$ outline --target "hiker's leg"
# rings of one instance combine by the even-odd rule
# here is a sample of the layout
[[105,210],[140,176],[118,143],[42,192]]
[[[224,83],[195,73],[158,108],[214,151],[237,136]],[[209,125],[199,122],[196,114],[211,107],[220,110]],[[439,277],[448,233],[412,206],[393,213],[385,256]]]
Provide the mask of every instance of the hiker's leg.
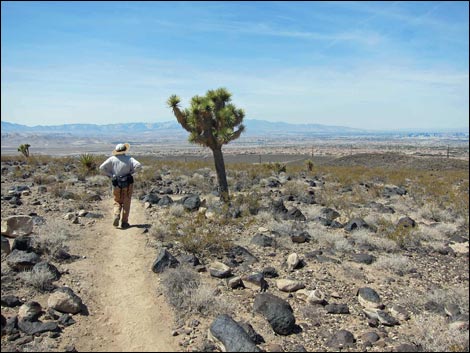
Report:
[[114,187],[113,189],[114,203],[114,211],[113,209],[114,217],[116,218],[120,218],[121,214],[122,204],[123,204],[122,195],[125,193],[123,193],[121,188],[117,187]]
[[133,183],[126,188],[123,189],[123,206],[122,223],[128,223],[129,215],[130,211],[131,201],[133,190]]

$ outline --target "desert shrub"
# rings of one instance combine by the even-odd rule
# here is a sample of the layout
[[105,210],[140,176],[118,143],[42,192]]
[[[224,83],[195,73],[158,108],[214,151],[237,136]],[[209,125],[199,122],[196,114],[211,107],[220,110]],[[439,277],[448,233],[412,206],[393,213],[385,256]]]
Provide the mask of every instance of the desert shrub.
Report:
[[373,233],[366,229],[359,229],[351,233],[349,237],[354,240],[355,244],[359,246],[364,245],[372,246],[374,249],[381,250],[388,252],[392,252],[397,250],[398,246],[396,242],[385,237],[377,236],[376,233]]
[[457,214],[452,212],[452,210],[448,208],[446,209],[441,208],[433,202],[432,203],[428,203],[424,205],[419,210],[419,215],[423,218],[435,222],[447,222],[451,223],[456,221]]
[[45,225],[39,228],[37,237],[33,237],[38,248],[42,250],[43,252],[52,256],[59,250],[64,248],[66,242],[70,235],[64,224],[58,219],[50,218]]
[[52,282],[54,278],[53,274],[48,270],[43,267],[41,268],[34,268],[29,271],[24,271],[20,273],[21,279],[28,285],[30,285],[40,291],[49,291],[52,287]]
[[198,173],[194,173],[188,180],[188,184],[198,189],[198,191],[202,192],[203,193],[209,192],[212,188],[212,186],[209,180],[202,175]]
[[101,175],[94,175],[88,177],[88,181],[93,185],[102,187],[103,186],[109,186],[110,184],[110,180],[107,176]]
[[[226,217],[224,210],[220,210],[220,213],[216,214],[210,219],[206,219],[205,214],[200,212],[193,213],[189,213],[185,211],[185,215],[181,217],[172,217],[166,220],[169,225],[171,235],[175,240],[179,242],[183,250],[192,253],[202,256],[207,255],[215,255],[223,252],[232,246],[232,233],[229,226],[233,221]],[[225,204],[225,208],[229,207]]]
[[312,172],[314,168],[314,164],[312,160],[306,160],[305,163],[306,169],[308,172]]
[[179,319],[183,320],[198,314],[204,316],[215,316],[233,311],[233,304],[229,301],[223,300],[215,295],[215,290],[201,281],[199,274],[192,269],[185,266],[180,266],[173,269],[168,269],[161,274],[161,283],[164,294],[169,303],[174,307]]
[[393,224],[392,222],[384,218],[379,220],[377,224],[377,232],[380,236],[385,237],[395,242],[399,247],[404,249],[419,246],[421,238],[418,229],[410,227],[401,226]]
[[169,210],[170,215],[177,218],[182,217],[185,213],[186,212],[183,205],[182,204],[174,203],[170,205]]
[[445,305],[450,304],[454,304],[458,305],[462,312],[462,313],[469,314],[469,297],[468,286],[461,285],[463,286],[456,286],[445,288],[436,288],[426,293],[426,301],[428,300],[440,303]]
[[285,183],[284,188],[284,193],[287,195],[291,195],[297,198],[298,198],[305,195],[307,190],[307,185],[304,181],[300,180],[290,180]]
[[51,175],[40,173],[42,174],[36,174],[33,176],[33,180],[35,184],[40,185],[45,185],[52,184],[56,182],[57,182],[57,178],[53,175]]
[[150,236],[157,240],[162,241],[163,241],[169,237],[171,233],[171,231],[169,228],[168,223],[159,221],[152,223],[152,224],[150,228]]
[[337,252],[344,253],[348,253],[353,252],[354,248],[354,247],[347,239],[343,238],[344,239],[337,239],[334,243],[334,248]]
[[417,344],[420,344],[425,352],[469,352],[469,331],[452,328],[448,323],[445,318],[439,315],[425,312],[415,316],[417,335]]
[[394,254],[394,255],[380,255],[372,265],[374,268],[382,270],[390,271],[396,274],[404,274],[409,272],[411,268],[410,260],[406,257],[401,255]]
[[244,216],[254,215],[258,213],[258,211],[261,206],[261,196],[257,191],[253,191],[248,193],[239,193],[235,195],[232,195],[231,205],[234,207],[239,207],[242,212]]

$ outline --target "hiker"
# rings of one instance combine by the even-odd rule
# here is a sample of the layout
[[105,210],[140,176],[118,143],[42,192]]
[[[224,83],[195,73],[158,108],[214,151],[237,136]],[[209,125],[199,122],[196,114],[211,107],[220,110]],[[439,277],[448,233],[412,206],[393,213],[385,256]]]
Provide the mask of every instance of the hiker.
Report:
[[132,157],[126,155],[130,148],[129,143],[119,143],[112,152],[113,155],[101,164],[99,168],[101,172],[113,179],[112,180],[114,201],[114,213],[113,226],[118,227],[121,220],[121,228],[125,229],[130,227],[128,222],[130,210],[132,193],[133,193],[133,184],[134,180],[132,175],[142,167],[141,163]]

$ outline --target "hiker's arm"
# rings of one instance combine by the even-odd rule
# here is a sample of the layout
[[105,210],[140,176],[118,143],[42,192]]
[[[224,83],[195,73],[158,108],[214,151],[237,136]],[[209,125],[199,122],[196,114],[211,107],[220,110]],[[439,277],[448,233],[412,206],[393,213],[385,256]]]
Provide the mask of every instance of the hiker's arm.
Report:
[[131,172],[129,173],[133,174],[139,171],[142,167],[141,163],[136,160],[133,158],[131,158]]
[[109,177],[111,177],[113,176],[112,169],[112,165],[108,159],[100,165],[99,170],[105,175]]

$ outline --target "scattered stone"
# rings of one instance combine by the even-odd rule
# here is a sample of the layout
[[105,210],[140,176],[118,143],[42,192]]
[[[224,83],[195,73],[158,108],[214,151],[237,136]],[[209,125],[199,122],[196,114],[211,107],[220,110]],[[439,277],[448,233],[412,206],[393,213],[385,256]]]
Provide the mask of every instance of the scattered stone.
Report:
[[284,279],[280,279],[276,281],[276,285],[278,289],[284,292],[294,292],[300,289],[306,288],[305,287],[305,285],[301,282],[296,280]]
[[42,312],[42,308],[40,304],[38,302],[34,301],[29,301],[19,307],[18,315],[18,319],[20,320],[35,321],[38,319]]
[[263,274],[261,273],[253,273],[251,274],[242,276],[242,279],[245,286],[251,289],[256,290],[263,292],[267,290],[269,286],[265,279]]
[[1,253],[7,255],[11,252],[11,249],[10,244],[8,239],[2,235],[1,238]]
[[380,297],[377,293],[376,291],[371,288],[367,287],[363,287],[358,290],[357,294],[359,303],[364,307],[369,308],[378,308],[382,306]]
[[333,303],[325,306],[325,308],[327,311],[327,313],[334,314],[348,314],[350,313],[349,308],[347,304],[341,304]]
[[82,311],[83,306],[82,299],[74,293],[72,289],[68,287],[60,287],[51,294],[48,299],[48,307],[49,307],[62,313],[67,313],[76,314]]
[[32,217],[25,215],[17,215],[13,216],[9,216],[1,222],[1,235],[4,235],[8,237],[15,238],[18,236],[31,234],[33,229],[33,221]]
[[230,267],[218,261],[214,261],[216,262],[211,263],[209,267],[209,272],[211,276],[219,278],[226,278],[232,276],[232,273]]
[[213,341],[225,352],[259,352],[261,351],[256,345],[248,334],[240,325],[229,316],[224,314],[225,315],[220,315],[211,323],[209,330],[209,338]]
[[152,268],[151,268],[154,273],[159,273],[163,272],[166,268],[174,268],[178,266],[179,265],[179,261],[165,249],[162,249],[161,251],[152,265]]
[[40,256],[33,252],[28,252],[14,249],[6,258],[7,263],[14,271],[24,271],[31,270],[35,264],[37,264],[40,260]]
[[267,320],[275,332],[281,335],[288,335],[294,332],[295,324],[295,318],[293,314],[293,310],[289,303],[284,300],[269,293],[261,293],[256,296],[254,303],[254,312],[262,314]]
[[345,330],[341,330],[337,332],[336,332],[326,343],[328,347],[339,349],[349,347],[349,348],[353,347],[356,341],[353,334],[349,331]]

